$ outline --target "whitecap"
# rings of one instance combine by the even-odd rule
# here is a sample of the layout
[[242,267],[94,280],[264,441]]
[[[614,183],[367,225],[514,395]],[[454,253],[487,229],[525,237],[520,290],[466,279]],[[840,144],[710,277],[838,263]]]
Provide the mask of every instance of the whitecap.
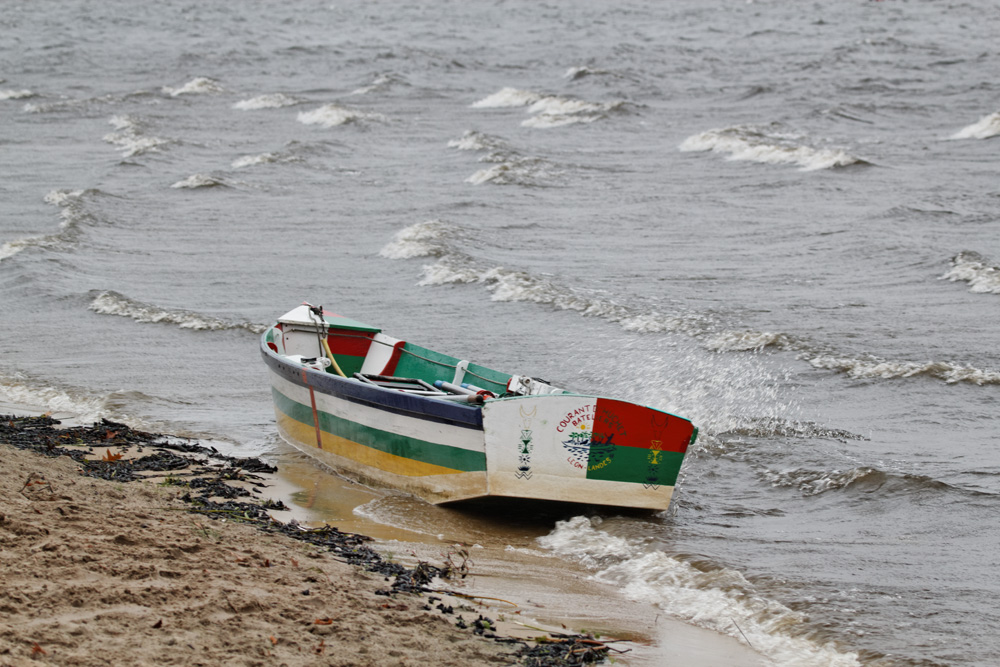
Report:
[[798,164],[804,172],[867,163],[861,159],[848,153],[844,149],[811,147],[802,136],[762,130],[747,125],[727,128],[709,130],[687,138],[680,144],[679,149],[685,152],[710,152],[728,154],[730,160],[750,161],[768,164]]
[[335,104],[328,104],[311,111],[299,113],[297,117],[298,122],[308,125],[319,125],[329,128],[362,121],[384,121],[385,117],[379,114],[341,107]]
[[970,292],[1000,294],[1000,267],[990,265],[982,255],[973,251],[964,251],[952,258],[952,268],[939,278],[954,281],[966,281],[970,286]]
[[89,309],[99,314],[112,315],[130,318],[141,323],[164,323],[173,324],[185,329],[218,331],[223,330],[242,329],[258,334],[266,330],[268,326],[246,322],[235,322],[179,309],[167,309],[132,299],[114,291],[108,290],[96,294],[92,300]]
[[177,88],[173,88],[165,86],[161,89],[164,93],[174,97],[182,95],[216,93],[224,90],[217,81],[207,77],[198,77]]
[[16,100],[30,98],[35,96],[35,93],[30,90],[25,89],[19,90],[13,90],[8,89],[4,90],[0,90],[0,101],[11,100]]
[[169,187],[177,189],[192,189],[213,187],[220,186],[226,186],[227,184],[224,179],[204,174],[193,174],[187,178],[174,183]]
[[153,136],[148,136],[144,134],[142,122],[136,118],[128,115],[115,115],[108,122],[117,130],[104,136],[104,141],[115,145],[120,149],[122,156],[126,158],[140,155],[150,152],[158,152],[160,148],[172,142],[168,140]]
[[233,109],[248,111],[253,110],[282,108],[299,104],[298,100],[280,93],[273,94],[265,94],[250,99],[238,101],[232,105]]
[[964,383],[980,385],[989,385],[1000,384],[1000,372],[961,365],[950,362],[924,362],[896,361],[873,358],[862,359],[829,355],[822,355],[808,359],[809,363],[816,368],[845,373],[855,379],[894,379],[926,376],[941,380],[949,384]]
[[504,108],[526,106],[532,104],[542,97],[540,94],[529,91],[520,90],[510,87],[506,87],[497,92],[472,104],[471,108]]
[[379,252],[379,256],[390,259],[403,259],[439,255],[444,252],[444,240],[456,236],[459,232],[458,228],[451,224],[436,219],[410,225],[397,232],[389,243],[384,246]]
[[985,139],[994,137],[1000,135],[1000,111],[982,117],[979,121],[964,128],[953,135],[951,139]]

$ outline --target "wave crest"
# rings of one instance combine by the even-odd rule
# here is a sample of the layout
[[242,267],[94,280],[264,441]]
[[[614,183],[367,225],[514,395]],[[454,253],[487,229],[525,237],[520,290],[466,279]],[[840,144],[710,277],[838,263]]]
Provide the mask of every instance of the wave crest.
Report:
[[242,321],[231,321],[179,309],[166,309],[132,299],[110,289],[96,294],[88,308],[96,313],[130,318],[141,323],[161,323],[174,324],[184,329],[205,330],[215,331],[241,329],[257,334],[263,333],[268,326]]
[[4,90],[0,90],[0,101],[9,100],[27,99],[35,96],[36,94],[32,91],[27,89],[17,90],[6,89]]
[[297,119],[300,123],[308,125],[318,125],[329,128],[347,124],[373,121],[380,122],[385,122],[386,118],[380,114],[342,107],[335,104],[328,104],[314,110],[297,114]]
[[988,139],[996,136],[1000,136],[1000,111],[999,111],[983,117],[977,122],[967,126],[956,133],[950,138],[954,139]]
[[218,82],[208,77],[198,77],[177,88],[173,88],[165,86],[161,89],[164,93],[174,97],[182,95],[216,93],[224,90]]
[[170,187],[176,189],[192,189],[216,187],[228,187],[228,183],[220,177],[202,174],[194,174],[184,179],[174,183]]
[[840,652],[806,625],[805,616],[761,595],[749,581],[737,570],[715,564],[703,559],[695,563],[667,554],[639,541],[631,541],[596,529],[591,520],[584,516],[558,522],[553,532],[536,540],[541,546],[561,556],[575,560],[594,572],[593,579],[617,588],[628,598],[656,605],[671,616],[704,628],[750,642],[754,648],[776,664],[792,664],[804,667],[858,667],[858,654]]
[[127,158],[151,152],[158,152],[164,146],[172,142],[165,139],[145,134],[142,121],[134,117],[126,115],[118,115],[112,117],[108,122],[117,130],[104,136],[104,141],[118,146],[123,157]]
[[1000,294],[1000,267],[990,265],[984,257],[975,251],[963,251],[951,259],[952,268],[939,278],[954,282],[963,281],[969,283],[970,287],[969,291],[975,293],[985,293]]
[[728,154],[730,160],[755,162],[767,164],[798,164],[804,172],[869,163],[840,149],[832,148],[819,148],[810,146],[804,136],[780,133],[747,126],[736,126],[727,128],[709,130],[687,138],[680,144],[679,149],[685,152],[710,152]]
[[246,111],[281,108],[300,104],[299,100],[280,93],[260,95],[249,99],[239,101],[231,105],[233,109]]
[[927,376],[942,380],[948,384],[965,383],[980,385],[989,385],[1000,384],[1000,372],[959,365],[948,362],[924,362],[890,361],[878,359],[856,359],[822,355],[808,359],[809,363],[816,368],[842,372],[856,379],[894,379]]

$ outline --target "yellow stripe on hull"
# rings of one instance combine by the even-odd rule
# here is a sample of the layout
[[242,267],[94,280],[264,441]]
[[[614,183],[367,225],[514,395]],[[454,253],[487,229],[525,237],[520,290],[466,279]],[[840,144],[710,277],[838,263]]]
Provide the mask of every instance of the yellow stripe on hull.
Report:
[[[412,477],[458,474],[464,471],[414,460],[377,450],[321,430],[322,450],[359,463],[374,468],[393,474]],[[313,425],[303,423],[277,411],[277,425],[292,441],[316,448],[317,431]]]

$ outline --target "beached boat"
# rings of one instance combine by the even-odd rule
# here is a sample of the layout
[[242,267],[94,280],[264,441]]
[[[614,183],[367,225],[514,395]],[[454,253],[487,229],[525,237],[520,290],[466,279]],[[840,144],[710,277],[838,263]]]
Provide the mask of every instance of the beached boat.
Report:
[[306,304],[289,311],[261,336],[261,351],[269,370],[278,430],[283,439],[327,464],[366,481],[402,489],[435,504],[490,496],[541,499],[661,510],[668,508],[682,459],[698,432],[688,419],[625,401],[577,394],[534,378],[505,373],[387,336],[379,329]]

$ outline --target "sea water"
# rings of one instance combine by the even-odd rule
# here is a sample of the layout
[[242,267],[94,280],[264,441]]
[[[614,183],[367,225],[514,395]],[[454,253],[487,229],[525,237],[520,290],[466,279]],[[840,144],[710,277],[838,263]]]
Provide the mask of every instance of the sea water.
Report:
[[257,335],[276,317],[305,299],[431,348],[587,391],[627,398],[690,417],[701,428],[669,512],[647,517],[595,512],[543,521],[529,547],[560,557],[673,616],[749,641],[778,665],[991,665],[1000,651],[996,597],[1000,589],[1000,464],[996,410],[1000,379],[1000,182],[997,175],[1000,122],[1000,4],[890,0],[817,3],[709,1],[340,3],[195,3],[166,0],[155,3],[8,3],[0,17],[0,399],[228,443],[250,455],[280,451]]

